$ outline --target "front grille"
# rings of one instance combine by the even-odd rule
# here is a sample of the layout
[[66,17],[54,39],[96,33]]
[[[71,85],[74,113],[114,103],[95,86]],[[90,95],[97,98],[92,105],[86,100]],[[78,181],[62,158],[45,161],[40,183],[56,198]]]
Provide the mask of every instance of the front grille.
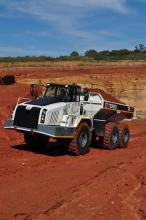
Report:
[[38,124],[38,120],[40,111],[40,108],[34,107],[33,107],[29,110],[26,109],[26,106],[18,106],[16,112],[14,120],[14,125],[27,128],[37,129]]

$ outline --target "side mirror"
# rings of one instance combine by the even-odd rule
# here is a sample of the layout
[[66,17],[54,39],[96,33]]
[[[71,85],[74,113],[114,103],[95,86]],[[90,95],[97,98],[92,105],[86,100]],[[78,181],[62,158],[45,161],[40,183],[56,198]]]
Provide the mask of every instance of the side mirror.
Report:
[[30,87],[30,95],[35,98],[39,97],[38,96],[37,85],[35,84],[31,84]]
[[84,96],[84,101],[88,101],[89,97],[89,93],[85,93]]
[[36,98],[42,95],[42,92],[43,88],[41,84],[31,84],[30,89],[30,95],[35,98]]

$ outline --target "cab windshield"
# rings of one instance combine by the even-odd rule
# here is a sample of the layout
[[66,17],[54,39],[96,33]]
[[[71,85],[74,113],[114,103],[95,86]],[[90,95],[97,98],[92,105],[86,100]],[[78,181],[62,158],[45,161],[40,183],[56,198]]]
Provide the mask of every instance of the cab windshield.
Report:
[[58,101],[68,102],[79,101],[80,99],[80,92],[78,90],[79,88],[78,87],[74,87],[57,85],[51,85],[47,87],[44,93],[43,97],[46,98],[53,98],[57,100]]

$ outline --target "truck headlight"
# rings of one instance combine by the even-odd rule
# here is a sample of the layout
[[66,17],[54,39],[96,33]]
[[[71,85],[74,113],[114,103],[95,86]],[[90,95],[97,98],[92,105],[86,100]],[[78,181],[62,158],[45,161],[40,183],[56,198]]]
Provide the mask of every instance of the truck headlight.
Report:
[[44,123],[45,121],[45,119],[47,111],[46,109],[43,109],[41,117],[41,123]]

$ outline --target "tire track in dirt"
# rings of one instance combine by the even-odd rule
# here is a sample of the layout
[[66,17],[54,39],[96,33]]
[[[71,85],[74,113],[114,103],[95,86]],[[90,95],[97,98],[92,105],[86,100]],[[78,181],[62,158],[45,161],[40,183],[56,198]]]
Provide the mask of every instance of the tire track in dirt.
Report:
[[[139,179],[139,177],[132,176],[131,174],[130,179],[135,179],[136,181],[132,189],[131,188],[131,185],[128,185],[130,183],[122,183],[129,186],[129,190],[125,196],[124,201],[122,195],[120,194],[121,189],[119,190],[120,183],[119,179],[123,178],[124,175],[127,178],[125,171],[129,173],[128,168],[133,169],[133,165],[135,168],[135,162],[144,159],[140,157],[137,157],[127,163],[119,163],[115,166],[109,167],[102,170],[96,175],[90,178],[76,186],[70,189],[70,198],[65,198],[60,200],[52,206],[46,210],[38,213],[29,214],[25,214],[25,217],[30,217],[27,219],[49,219],[49,220],[53,219],[55,220],[60,219],[60,215],[64,214],[68,216],[62,219],[68,219],[70,216],[70,211],[71,207],[75,207],[78,206],[83,210],[84,214],[87,212],[86,215],[90,213],[90,216],[88,216],[88,219],[106,219],[104,213],[107,212],[107,208],[110,204],[111,207],[108,209],[113,209],[115,202],[119,203],[119,201],[115,201],[119,198],[121,205],[128,207],[128,212],[133,213],[128,216],[127,220],[140,220],[141,218],[142,209],[135,212],[135,208],[130,203],[130,201],[136,192],[142,188],[143,184],[143,180]],[[112,172],[117,173],[119,177],[115,182],[109,181],[115,185],[115,191],[113,195],[107,192],[106,186],[104,191],[101,196],[108,197],[100,205],[100,202],[96,208],[96,199],[94,197],[94,203],[89,205],[87,204],[89,195],[92,195],[93,191],[99,187],[98,183],[99,181],[101,185],[101,183],[105,176],[109,176]],[[85,214],[84,217],[80,216],[78,212],[76,212],[75,215],[72,212],[72,219],[85,219]],[[21,216],[21,214],[17,214],[17,218]],[[112,218],[107,217],[107,219],[114,219],[112,215]],[[115,196],[116,192],[119,195]],[[144,212],[143,216],[146,214]]]

